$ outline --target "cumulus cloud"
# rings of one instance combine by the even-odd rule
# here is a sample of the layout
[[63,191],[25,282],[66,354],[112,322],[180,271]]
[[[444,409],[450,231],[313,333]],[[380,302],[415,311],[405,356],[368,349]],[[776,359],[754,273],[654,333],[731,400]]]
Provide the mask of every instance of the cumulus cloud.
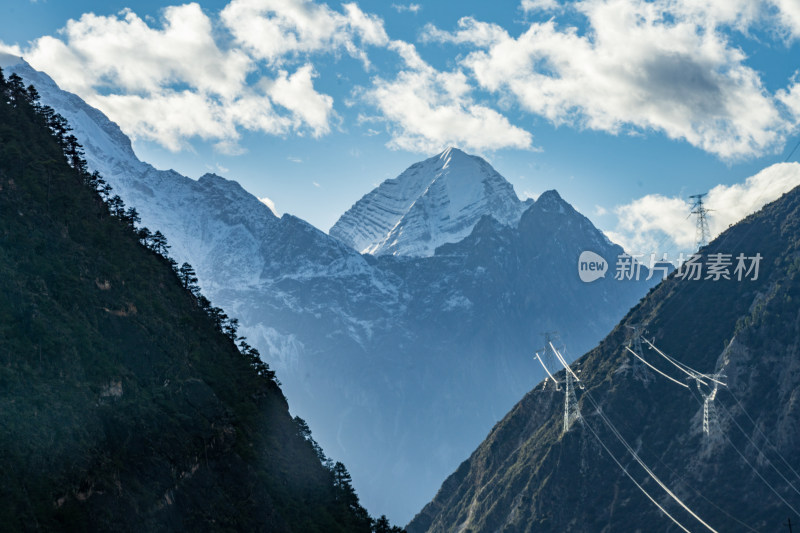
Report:
[[274,201],[268,197],[261,197],[263,198],[259,198],[259,201],[265,205],[271,210],[274,215],[279,216],[280,216],[276,209]]
[[695,238],[695,227],[693,222],[689,220],[690,204],[681,198],[653,194],[634,200],[628,204],[616,207],[614,211],[618,218],[616,229],[605,232],[611,240],[619,244],[628,252],[634,254],[662,253],[666,242],[681,249],[691,249]]
[[[700,3],[684,0],[584,0],[571,4],[572,16],[581,15],[587,24],[585,31],[550,20],[533,23],[516,38],[501,27],[467,17],[460,20],[455,31],[447,32],[431,27],[426,28],[423,39],[469,45],[477,48],[460,61],[482,88],[517,102],[523,109],[543,117],[558,125],[565,124],[613,133],[657,131],[729,160],[777,151],[796,123],[788,120],[778,107],[776,97],[764,88],[758,72],[745,64],[747,58],[741,50],[731,45],[720,25],[745,31],[762,18],[757,0],[731,0]],[[522,7],[551,6],[548,2],[525,2]]]
[[[618,218],[617,226],[612,230],[606,232],[611,240],[620,244],[631,253],[662,253],[668,249],[675,248],[688,252],[692,251],[696,240],[695,219],[689,215],[692,205],[687,199],[660,195],[648,195],[613,209]],[[708,215],[709,229],[713,238],[729,227],[800,184],[800,163],[775,163],[741,183],[728,185],[718,185],[710,190],[704,200],[705,205],[710,211]]]
[[379,17],[363,13],[355,3],[343,4],[343,12],[334,11],[324,4],[317,4],[308,0],[233,0],[221,11],[221,19],[231,32],[235,39],[255,56],[273,63],[280,63],[295,54],[342,49],[368,63],[366,55],[357,43],[372,45],[384,45],[389,41]]
[[559,7],[558,0],[522,0],[521,5],[521,9],[526,12],[533,11],[548,11],[556,9]]
[[330,96],[318,93],[314,89],[312,79],[314,75],[313,67],[308,63],[290,76],[286,71],[281,71],[277,79],[269,84],[268,93],[274,102],[291,111],[295,121],[295,127],[300,128],[304,123],[310,127],[314,136],[318,137],[330,131],[329,120],[332,112],[333,100]]
[[800,82],[794,81],[788,88],[778,91],[777,97],[783,105],[785,105],[795,118],[795,120],[800,120]]
[[505,29],[496,24],[482,22],[470,17],[463,17],[458,22],[458,30],[454,32],[450,32],[439,29],[432,24],[426,24],[420,37],[421,42],[435,42],[461,44],[469,44],[481,47],[489,47],[494,44],[508,39],[509,36]]
[[770,3],[777,7],[779,20],[782,26],[786,31],[788,37],[792,38],[796,38],[800,37],[800,4],[794,0],[771,0]]
[[399,13],[406,12],[410,12],[416,14],[421,10],[421,5],[416,3],[404,4],[399,4],[393,3],[391,7]]
[[217,149],[230,154],[242,152],[237,143],[243,129],[275,135],[306,134],[318,137],[329,132],[331,120],[336,118],[331,97],[318,91],[313,84],[317,73],[307,56],[312,53],[329,54],[342,50],[367,62],[362,46],[387,42],[381,19],[362,12],[355,4],[344,4],[340,12],[306,0],[233,0],[223,10],[218,21],[212,20],[197,3],[166,7],[159,23],[148,23],[128,8],[113,16],[100,16],[90,13],[69,21],[58,37],[44,36],[33,42],[26,50],[6,48],[24,55],[31,65],[50,74],[62,88],[78,94],[104,112],[134,139],[151,140],[175,151],[186,147],[192,137],[214,142]]
[[[465,17],[453,32],[426,25],[420,37],[422,42],[449,43],[469,48],[443,71],[426,62],[411,44],[390,40],[381,17],[362,11],[356,3],[330,4],[312,0],[231,0],[218,14],[210,15],[196,3],[166,7],[159,21],[141,18],[129,8],[111,17],[88,14],[70,22],[56,35],[39,38],[26,47],[3,47],[10,52],[24,55],[34,67],[47,72],[61,85],[105,112],[135,139],[155,141],[174,151],[185,148],[193,137],[210,141],[224,153],[239,153],[238,139],[245,130],[275,135],[326,135],[339,118],[332,97],[321,90],[319,58],[355,57],[373,77],[369,87],[356,89],[357,102],[379,110],[371,120],[387,124],[393,148],[427,152],[452,144],[478,151],[509,147],[532,149],[532,135],[496,109],[521,109],[561,125],[605,131],[613,134],[658,132],[730,160],[777,151],[800,123],[800,89],[795,82],[774,94],[767,90],[742,50],[730,44],[731,32],[790,40],[800,37],[800,8],[795,0],[634,0],[520,0],[526,17],[553,18],[531,23],[518,36],[497,25]],[[388,48],[401,56],[400,67],[376,73],[366,53],[370,47]],[[420,12],[420,3],[392,3],[397,12]]]
[[362,97],[380,111],[382,117],[388,124],[392,138],[388,145],[391,148],[430,153],[451,145],[474,151],[492,150],[509,147],[532,149],[532,137],[530,133],[511,124],[508,119],[493,109],[475,102],[470,94],[472,90],[462,71],[442,72],[434,69],[421,58],[412,44],[394,40],[389,46],[400,55],[404,62],[404,68],[391,81],[376,76],[371,87],[363,92]]
[[4,67],[16,64],[23,53],[21,48],[17,45],[9,45],[0,41],[0,66]]

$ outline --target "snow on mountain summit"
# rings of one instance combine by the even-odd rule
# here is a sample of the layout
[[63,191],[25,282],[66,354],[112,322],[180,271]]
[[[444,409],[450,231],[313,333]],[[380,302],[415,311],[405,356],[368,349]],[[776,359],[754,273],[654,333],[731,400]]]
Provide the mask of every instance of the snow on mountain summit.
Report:
[[511,185],[483,159],[452,147],[435,156],[411,166],[396,178],[387,180],[359,200],[334,224],[329,234],[360,252],[378,255],[431,256],[439,245],[459,241],[468,235],[483,215],[490,215],[503,224],[516,224],[526,206],[518,198]]

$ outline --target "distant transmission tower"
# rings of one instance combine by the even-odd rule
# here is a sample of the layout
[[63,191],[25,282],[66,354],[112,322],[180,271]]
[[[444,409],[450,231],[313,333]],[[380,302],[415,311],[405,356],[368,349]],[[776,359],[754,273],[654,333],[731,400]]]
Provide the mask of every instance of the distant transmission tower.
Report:
[[718,417],[716,409],[713,403],[717,392],[717,387],[715,386],[711,393],[705,396],[704,395],[703,418],[703,430],[706,435],[710,435],[711,431],[711,427],[718,427]]
[[564,433],[568,432],[574,422],[581,417],[573,385],[573,379],[572,374],[567,368],[565,379],[565,394],[564,417],[564,424],[563,431]]
[[[725,377],[722,373],[718,372],[710,376],[714,384],[713,388],[709,394],[700,393],[704,397],[703,412],[703,431],[707,437],[714,437],[712,432],[720,430],[718,414],[714,403],[719,385],[719,379]],[[697,385],[700,390],[700,384],[698,380]]]
[[544,332],[545,346],[541,354],[537,352],[535,357],[537,358],[547,374],[549,379],[554,383],[554,390],[559,392],[561,383],[555,378],[554,374],[558,372],[559,367],[563,368],[565,372],[565,377],[563,382],[565,386],[564,415],[564,420],[563,433],[567,433],[576,420],[581,418],[573,383],[577,382],[580,388],[585,388],[580,380],[555,346],[553,341],[558,336],[557,332]]
[[707,219],[707,213],[710,211],[704,207],[703,198],[708,193],[701,193],[703,194],[692,195],[688,197],[694,200],[691,209],[691,214],[697,215],[696,232],[696,246],[698,250],[709,243],[710,236],[710,232]]
[[[633,330],[632,337],[628,344],[639,357],[644,358],[644,355],[641,343],[641,336],[642,338],[644,328],[642,324],[633,324],[625,326]],[[645,371],[644,365],[639,358],[633,357],[632,364],[632,369],[634,377],[644,377]]]

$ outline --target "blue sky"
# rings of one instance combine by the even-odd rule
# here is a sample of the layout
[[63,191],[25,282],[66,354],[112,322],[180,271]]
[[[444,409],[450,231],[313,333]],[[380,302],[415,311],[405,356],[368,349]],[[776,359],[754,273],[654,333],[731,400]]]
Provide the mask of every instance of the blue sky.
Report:
[[301,0],[232,0],[183,4],[172,2],[10,0],[0,21],[0,48],[23,55],[35,68],[46,71],[62,86],[104,111],[131,136],[140,159],[196,178],[209,170],[236,180],[256,196],[271,198],[279,212],[293,213],[325,230],[354,202],[382,180],[396,176],[409,165],[452,145],[486,157],[523,197],[553,188],[617,240],[636,252],[651,249],[666,235],[669,251],[690,248],[694,230],[685,215],[688,195],[709,190],[717,231],[800,182],[800,165],[779,165],[798,141],[800,4],[793,0],[614,0],[490,2],[388,2],[326,3]]

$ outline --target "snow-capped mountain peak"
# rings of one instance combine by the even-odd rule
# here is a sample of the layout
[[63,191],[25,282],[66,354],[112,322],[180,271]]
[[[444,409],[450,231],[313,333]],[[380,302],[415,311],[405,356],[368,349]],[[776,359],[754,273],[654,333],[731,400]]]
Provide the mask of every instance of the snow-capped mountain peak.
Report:
[[[334,227],[330,236],[288,213],[279,218],[234,181],[209,173],[195,180],[171,170],[161,171],[138,159],[120,128],[77,96],[61,91],[51,79],[16,58],[11,69],[38,88],[43,102],[67,118],[84,147],[90,170],[99,170],[128,205],[137,208],[143,224],[168,236],[173,259],[194,265],[204,294],[242,322],[240,331],[279,374],[294,410],[308,421],[326,452],[346,462],[367,506],[405,520],[429,498],[443,477],[484,437],[489,427],[539,378],[530,355],[532,331],[561,330],[576,352],[591,347],[647,289],[606,278],[588,286],[580,281],[574,267],[580,250],[591,249],[610,257],[619,253],[588,220],[552,192],[521,203],[510,184],[484,160],[453,148],[415,165],[365,196]],[[429,255],[443,243],[435,257],[397,258],[388,254]],[[383,257],[362,256],[354,250],[369,248]]]
[[504,224],[516,224],[525,207],[514,192],[513,187],[482,158],[468,154],[454,147],[449,147],[440,154],[413,165],[396,178],[387,180],[362,198],[342,216],[330,230],[330,234],[360,252],[378,255],[430,256],[442,244],[456,242],[467,236],[482,216],[490,215]]

